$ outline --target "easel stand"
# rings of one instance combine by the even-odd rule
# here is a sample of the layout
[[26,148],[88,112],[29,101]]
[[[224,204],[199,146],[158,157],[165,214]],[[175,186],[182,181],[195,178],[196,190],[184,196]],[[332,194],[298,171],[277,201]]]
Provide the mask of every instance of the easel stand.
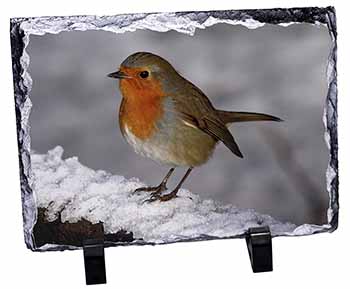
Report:
[[256,227],[249,229],[246,235],[246,241],[250,259],[253,272],[255,273],[273,271],[272,250],[272,240],[271,233],[269,227]]
[[[252,268],[254,273],[272,271],[273,267],[272,260],[272,240],[269,227],[258,227],[254,228],[250,228],[246,234],[246,241],[250,259]],[[106,283],[106,275],[104,251],[104,240],[86,240],[83,245],[84,258],[86,282],[87,285],[104,284]]]
[[86,240],[83,245],[84,259],[85,269],[86,283],[87,285],[104,284],[106,283],[106,271],[105,267],[104,246],[104,240]]

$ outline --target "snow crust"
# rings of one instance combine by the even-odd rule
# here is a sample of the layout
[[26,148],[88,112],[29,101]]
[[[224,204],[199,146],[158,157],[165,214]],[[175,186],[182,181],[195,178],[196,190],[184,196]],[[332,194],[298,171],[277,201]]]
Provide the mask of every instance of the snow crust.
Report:
[[296,231],[296,226],[290,223],[282,223],[267,215],[259,214],[253,210],[240,209],[231,205],[221,204],[209,199],[201,199],[200,194],[195,194],[185,189],[179,190],[179,197],[167,202],[143,203],[149,197],[149,193],[131,194],[136,188],[147,185],[135,178],[127,179],[122,176],[110,174],[101,170],[95,171],[79,163],[77,156],[62,160],[63,148],[58,146],[46,154],[32,154],[31,157],[34,180],[33,189],[36,201],[38,207],[47,208],[47,220],[52,221],[60,217],[62,222],[76,222],[83,218],[93,223],[104,222],[105,233],[114,233],[122,229],[133,233],[135,239],[141,239],[148,243],[163,243],[207,237],[214,238],[237,237],[245,233],[249,227],[269,225],[273,236],[293,234],[294,231],[299,234],[310,233],[310,228],[300,228]]

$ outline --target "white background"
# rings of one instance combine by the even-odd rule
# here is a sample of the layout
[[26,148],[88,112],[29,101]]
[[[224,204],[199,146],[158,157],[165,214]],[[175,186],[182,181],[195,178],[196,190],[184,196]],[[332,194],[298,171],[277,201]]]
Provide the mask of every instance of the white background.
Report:
[[[350,63],[349,54],[348,8],[345,1],[308,1],[307,6],[335,6],[337,10],[338,30],[339,145],[340,185],[340,216],[339,229],[333,233],[299,238],[278,238],[273,240],[274,262],[274,269],[273,273],[252,274],[244,240],[232,240],[174,244],[166,246],[121,247],[106,249],[106,260],[108,284],[99,286],[106,288],[231,288],[243,287],[254,288],[346,288],[349,278],[349,234],[350,212],[349,197],[347,189],[350,185],[350,148],[349,129],[345,126],[350,123],[350,114],[346,113],[350,103],[349,67]],[[239,4],[232,1],[188,1],[184,3],[167,1],[134,1],[130,0],[99,1],[91,4],[86,1],[13,1],[2,4],[0,22],[1,39],[0,44],[1,53],[0,98],[1,149],[0,232],[0,288],[13,288],[21,286],[40,288],[85,288],[85,281],[82,251],[71,251],[48,253],[34,253],[26,249],[23,238],[21,205],[12,79],[9,26],[9,17],[59,15],[79,15],[86,14],[111,15],[120,13],[228,9],[288,7],[298,7],[305,6],[306,1],[279,1],[243,1]]]

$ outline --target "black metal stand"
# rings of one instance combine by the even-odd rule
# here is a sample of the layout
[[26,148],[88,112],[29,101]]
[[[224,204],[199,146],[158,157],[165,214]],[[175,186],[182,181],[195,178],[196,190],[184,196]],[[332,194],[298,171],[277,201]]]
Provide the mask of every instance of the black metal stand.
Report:
[[105,267],[104,246],[104,240],[86,240],[83,245],[84,259],[85,269],[86,283],[87,285],[104,284],[106,283],[106,271]]
[[[271,233],[269,227],[253,227],[255,228],[250,228],[246,234],[246,241],[253,273],[273,271],[272,252],[272,242]],[[106,283],[106,275],[104,251],[104,240],[91,239],[89,240],[85,240],[83,246],[85,270],[86,282],[87,285],[104,284]]]
[[269,227],[255,227],[249,229],[246,235],[246,241],[250,258],[252,269],[254,273],[273,271],[272,252],[272,242],[271,233]]

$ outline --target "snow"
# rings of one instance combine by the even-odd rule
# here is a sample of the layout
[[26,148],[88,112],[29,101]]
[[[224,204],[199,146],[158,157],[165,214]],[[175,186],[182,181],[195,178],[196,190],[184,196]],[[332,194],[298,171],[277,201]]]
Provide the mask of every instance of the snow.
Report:
[[[61,221],[76,222],[83,218],[93,223],[104,222],[105,233],[114,233],[122,229],[133,233],[135,239],[141,239],[147,243],[162,243],[201,238],[220,238],[241,236],[250,227],[269,225],[273,236],[291,234],[297,227],[290,223],[282,223],[267,215],[261,215],[253,210],[240,209],[231,205],[221,204],[209,199],[201,199],[200,195],[192,193],[185,189],[179,191],[178,197],[167,202],[144,203],[149,197],[149,193],[143,192],[136,194],[132,193],[136,188],[147,185],[135,178],[127,179],[123,176],[113,175],[101,170],[95,171],[79,163],[77,156],[63,160],[63,147],[58,146],[46,154],[32,154],[31,158],[34,180],[33,189],[38,207],[47,208],[47,219],[52,222],[61,215]],[[304,230],[299,229],[298,234],[303,234]]]

